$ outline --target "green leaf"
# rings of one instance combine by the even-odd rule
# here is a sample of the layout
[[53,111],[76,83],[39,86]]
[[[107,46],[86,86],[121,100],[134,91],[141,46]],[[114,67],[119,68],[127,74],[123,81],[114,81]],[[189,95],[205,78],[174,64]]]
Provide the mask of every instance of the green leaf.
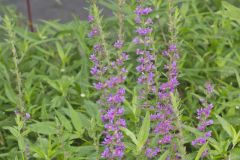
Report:
[[78,115],[81,122],[81,124],[84,128],[89,129],[91,127],[91,123],[88,117],[85,115],[79,112]]
[[197,129],[190,126],[184,125],[183,124],[183,128],[188,131],[195,134],[195,135],[200,136],[201,136],[201,132]]
[[59,87],[57,82],[53,80],[52,80],[45,76],[41,76],[40,78],[41,78],[47,82],[50,86],[60,92],[61,92],[60,87]]
[[139,103],[138,94],[138,89],[136,86],[134,89],[132,101],[132,110],[135,116],[136,116],[137,112],[136,114],[137,110],[137,108],[139,107],[137,107]]
[[129,130],[130,129],[125,128],[121,128],[121,129],[127,136],[131,138],[132,142],[137,145],[138,143],[138,141],[134,133]]
[[237,70],[235,70],[235,73],[238,84],[238,85],[240,89],[240,76]]
[[226,131],[231,138],[235,138],[234,137],[236,134],[236,132],[232,125],[227,121],[223,118],[218,115],[215,115],[219,122],[222,126],[225,131]]
[[66,57],[63,49],[61,45],[57,42],[56,43],[57,52],[61,60],[63,65],[65,64],[65,61]]
[[166,150],[159,158],[158,160],[166,160],[168,155],[169,155],[170,151],[168,150]]
[[240,8],[238,8],[229,3],[225,1],[223,1],[222,3],[223,7],[227,10],[225,10],[223,15],[229,17],[231,19],[237,21],[240,25]]
[[72,126],[70,122],[64,115],[57,111],[56,112],[56,113],[58,117],[58,118],[62,124],[68,131],[72,132]]
[[138,141],[138,146],[137,144],[138,150],[139,151],[140,151],[147,140],[149,135],[150,127],[150,116],[149,112],[147,112],[145,117],[143,121],[143,123],[141,127],[140,131],[137,137]]
[[201,157],[203,153],[206,149],[208,145],[208,143],[205,143],[199,150],[197,155],[195,159],[195,160],[199,160]]
[[127,149],[133,151],[136,149],[136,145],[130,142],[124,142],[124,144],[126,148]]
[[24,141],[24,137],[23,136],[19,136],[17,140],[18,140],[18,145],[20,150],[23,151],[25,150],[26,146]]
[[70,152],[78,153],[78,156],[84,156],[89,155],[94,152],[95,152],[95,148],[96,150],[95,146],[80,146],[76,147],[72,147],[68,148],[72,151]]
[[94,103],[93,102],[88,100],[84,100],[84,105],[83,106],[86,110],[88,114],[89,115],[93,118],[98,119],[99,117],[98,105]]
[[16,128],[12,127],[2,127],[5,129],[9,130],[13,136],[17,138],[18,136],[19,138],[20,134],[18,130]]
[[196,153],[190,153],[186,155],[186,160],[192,160],[196,157]]
[[240,130],[234,137],[232,141],[233,144],[233,148],[239,141],[240,143]]
[[5,84],[4,87],[5,93],[7,97],[12,103],[16,104],[17,97],[14,91],[10,85],[9,84]]
[[30,130],[37,133],[49,135],[58,133],[57,132],[57,130],[54,122],[46,121],[44,122],[38,122],[34,124],[29,125]]
[[231,149],[229,159],[232,160],[239,160],[240,158],[240,153],[239,155],[240,151],[240,148],[236,148],[232,150]]
[[79,115],[78,112],[73,109],[69,103],[68,102],[69,106],[68,104],[69,110],[69,115],[71,119],[73,125],[76,130],[80,133],[84,132],[83,131],[83,128],[81,120]]

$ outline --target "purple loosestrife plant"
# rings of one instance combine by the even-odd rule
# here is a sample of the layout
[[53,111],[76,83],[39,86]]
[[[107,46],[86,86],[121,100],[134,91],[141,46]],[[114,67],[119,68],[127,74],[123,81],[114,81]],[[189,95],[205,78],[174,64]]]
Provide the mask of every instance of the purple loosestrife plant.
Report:
[[154,65],[155,56],[151,51],[150,45],[152,41],[150,35],[153,30],[151,26],[151,24],[146,24],[145,21],[150,19],[147,15],[151,13],[152,12],[152,8],[148,7],[143,7],[140,3],[137,7],[135,11],[136,17],[136,23],[138,26],[136,30],[137,35],[133,40],[134,43],[140,47],[136,49],[136,53],[139,57],[138,56],[137,62],[140,64],[136,67],[137,73],[138,71],[140,75],[138,79],[138,83],[142,85],[143,85],[144,88],[141,93],[145,95],[145,97],[151,92],[155,92],[156,88],[154,84],[154,79],[155,63]]
[[[213,120],[209,118],[211,111],[213,108],[213,104],[206,102],[208,101],[204,99],[200,99],[201,102],[204,107],[197,110],[197,119],[199,122],[197,129],[202,133],[202,136],[197,137],[197,138],[192,141],[192,145],[196,147],[199,146],[201,146],[207,143],[207,140],[211,137],[212,133],[212,131],[207,131],[207,127],[213,124]],[[213,93],[213,86],[209,82],[205,84],[206,89],[207,97],[211,97],[211,96]],[[207,149],[202,153],[202,157],[206,157],[208,154],[208,149]]]
[[169,35],[170,33],[168,49],[163,52],[163,56],[167,59],[167,63],[164,67],[167,73],[167,82],[161,83],[159,81],[158,68],[156,68],[156,56],[152,50],[151,46],[154,41],[150,34],[154,31],[151,27],[154,21],[147,16],[154,10],[149,7],[144,7],[140,5],[135,9],[136,17],[135,21],[137,25],[142,25],[137,28],[138,37],[134,38],[133,42],[144,46],[144,49],[137,49],[136,54],[140,55],[137,61],[141,64],[137,67],[137,71],[141,73],[141,75],[138,79],[138,83],[146,85],[146,89],[142,92],[145,93],[145,98],[149,96],[154,94],[156,104],[152,104],[150,108],[151,112],[151,121],[152,127],[151,132],[152,132],[146,145],[146,149],[145,154],[150,159],[165,152],[168,148],[172,150],[169,158],[173,159],[177,159],[181,158],[184,159],[185,155],[185,149],[179,149],[180,147],[184,148],[182,142],[178,143],[177,140],[182,138],[181,124],[179,116],[179,112],[177,107],[173,99],[176,92],[176,89],[179,84],[178,77],[177,60],[178,62],[179,57],[176,40],[176,20],[172,11],[173,10],[172,1],[169,1]]
[[[161,84],[159,86],[158,90],[156,94],[158,95],[158,102],[154,110],[154,114],[151,115],[151,120],[153,124],[153,133],[158,136],[157,146],[162,149],[159,150],[159,154],[165,152],[166,148],[171,148],[171,146],[175,146],[175,143],[173,143],[173,139],[176,135],[174,133],[175,130],[178,130],[175,123],[176,119],[173,107],[172,100],[172,96],[175,92],[176,88],[177,87],[179,83],[177,79],[178,74],[177,67],[177,60],[179,57],[177,53],[176,45],[170,45],[167,51],[164,52],[168,54],[166,54],[168,59],[168,63],[169,64],[165,65],[165,69],[167,69],[167,77],[168,81]],[[174,158],[177,159],[178,155],[178,153],[177,153]],[[174,152],[178,152],[177,149],[174,149],[173,153]],[[171,48],[175,48],[174,50]]]
[[[154,40],[152,36],[153,29],[152,28],[153,21],[149,15],[153,10],[152,8],[147,6],[145,8],[143,3],[139,3],[135,11],[136,17],[135,21],[137,25],[136,34],[137,32],[138,36],[134,38],[133,42],[140,47],[135,51],[138,56],[137,62],[140,64],[135,68],[139,74],[138,83],[144,88],[140,92],[141,97],[144,101],[143,107],[148,110],[152,113],[150,117],[152,125],[150,136],[145,147],[146,147],[145,154],[148,159],[151,159],[159,155],[162,151],[163,146],[171,142],[172,136],[169,134],[173,128],[172,122],[169,118],[172,112],[171,107],[166,103],[162,103],[162,100],[158,96],[156,86],[159,85],[155,81],[157,71],[156,64],[155,65],[156,56],[153,49],[153,45]],[[154,97],[152,99],[148,99],[149,95]]]
[[[144,98],[144,107],[151,110],[152,113],[150,118],[153,125],[152,132],[146,145],[145,155],[148,159],[152,159],[154,157],[158,155],[162,152],[162,148],[167,144],[171,143],[172,135],[170,134],[173,129],[172,121],[171,117],[172,113],[172,109],[169,103],[171,98],[169,91],[174,92],[174,88],[178,82],[176,82],[177,71],[176,70],[176,65],[171,66],[171,70],[169,70],[171,76],[170,82],[165,83],[161,85],[159,89],[159,94],[156,88],[156,84],[154,80],[156,75],[157,69],[155,65],[155,61],[156,57],[152,48],[153,39],[151,35],[153,31],[152,27],[153,21],[148,15],[154,10],[150,7],[144,7],[143,3],[139,3],[135,11],[136,17],[135,21],[138,27],[137,26],[136,33],[139,35],[133,39],[134,43],[140,47],[136,50],[136,54],[139,56],[137,60],[139,64],[136,68],[140,75],[138,79],[138,83],[142,85],[143,88],[140,92],[142,98]],[[150,95],[154,95],[154,99],[157,99],[157,103],[151,104],[150,100],[146,98]],[[154,142],[151,141],[154,137]],[[171,54],[172,50],[168,52]]]
[[[110,57],[107,44],[105,38],[103,31],[101,27],[101,21],[100,21],[98,9],[95,3],[93,3],[92,10],[94,16],[89,16],[89,22],[92,27],[92,31],[89,33],[90,37],[96,36],[100,41],[94,45],[94,53],[90,56],[90,60],[92,61],[94,65],[91,69],[91,73],[95,78],[97,82],[93,83],[95,89],[102,93],[100,98],[98,102],[102,108],[101,109],[101,113],[102,121],[104,125],[104,132],[103,130],[104,139],[102,143],[104,147],[104,151],[102,152],[101,157],[107,159],[123,159],[125,147],[122,141],[123,137],[122,131],[119,129],[122,127],[126,127],[126,123],[123,118],[124,110],[122,105],[125,99],[125,89],[119,86],[124,83],[126,78],[127,71],[124,67],[124,62],[129,59],[127,53],[122,52],[123,42],[123,35],[119,35],[117,40],[113,46],[118,54],[115,56]],[[122,6],[123,1],[120,0]],[[109,59],[106,63],[105,59]]]

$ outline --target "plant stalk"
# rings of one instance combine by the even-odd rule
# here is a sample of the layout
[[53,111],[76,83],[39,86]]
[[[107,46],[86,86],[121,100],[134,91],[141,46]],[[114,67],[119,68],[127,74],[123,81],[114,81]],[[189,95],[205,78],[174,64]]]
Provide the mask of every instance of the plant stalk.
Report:
[[30,0],[26,0],[27,9],[28,19],[28,26],[30,31],[33,32],[34,32],[33,21],[32,20],[32,16],[31,5]]

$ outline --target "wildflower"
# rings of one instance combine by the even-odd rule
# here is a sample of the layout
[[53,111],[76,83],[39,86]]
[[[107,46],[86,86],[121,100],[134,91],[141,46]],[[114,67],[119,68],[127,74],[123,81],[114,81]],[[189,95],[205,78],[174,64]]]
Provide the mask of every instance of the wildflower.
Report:
[[209,82],[205,84],[205,89],[206,87],[207,94],[211,95],[213,92],[213,90],[214,88],[210,82]]
[[172,135],[165,135],[162,139],[157,142],[160,144],[166,144],[170,143],[172,139]]
[[156,156],[157,156],[157,155],[160,151],[160,149],[158,148],[153,149],[151,148],[147,148],[145,153],[148,158],[152,158]]
[[169,55],[168,51],[163,51],[162,54],[164,56],[168,56]]
[[[192,141],[192,145],[194,146],[201,145],[199,146],[204,145],[211,136],[212,135],[212,131],[206,131],[207,127],[213,124],[213,120],[209,119],[208,119],[210,115],[211,111],[213,107],[213,104],[208,104],[206,100],[202,99],[200,100],[203,105],[205,105],[205,107],[197,110],[197,118],[199,122],[198,129],[203,135],[199,137],[198,137]],[[212,92],[212,87],[207,84],[206,87],[207,94],[211,94]],[[208,149],[206,149],[202,154],[201,156],[203,157],[207,156],[208,152]]]
[[94,85],[95,89],[100,90],[104,88],[104,86],[102,82],[97,82],[99,83],[94,83]]
[[88,36],[89,38],[99,35],[99,29],[96,27],[95,27],[89,32]]
[[145,36],[150,33],[152,32],[152,28],[148,27],[149,28],[138,28],[136,31],[139,35],[144,36]]
[[150,18],[148,18],[145,23],[147,25],[153,24],[153,20]]
[[95,67],[92,67],[90,72],[92,75],[96,75],[98,72],[99,71],[97,66],[93,66]]
[[102,50],[102,46],[99,44],[95,44],[94,47],[94,51],[97,52],[101,52]]
[[152,8],[148,7],[144,8],[140,6],[137,6],[136,10],[135,11],[136,15],[140,16],[145,15],[147,15],[153,11]]
[[94,17],[92,15],[88,15],[88,22],[90,23],[94,21]]
[[25,113],[25,119],[28,120],[32,117],[31,116],[29,113]]
[[[103,107],[105,107],[101,109],[101,118],[104,124],[104,132],[103,130],[104,139],[102,143],[105,148],[101,155],[102,158],[111,159],[120,159],[123,157],[125,148],[122,141],[123,135],[120,129],[122,127],[126,127],[126,122],[122,117],[124,113],[124,110],[121,105],[122,105],[125,99],[125,89],[120,87],[119,88],[119,84],[124,83],[126,79],[126,75],[127,71],[123,66],[125,61],[128,60],[128,54],[119,50],[119,53],[115,60],[111,59],[107,65],[104,60],[108,54],[106,54],[107,50],[105,44],[106,44],[105,40],[101,38],[101,41],[96,43],[93,47],[94,53],[90,55],[89,59],[93,62],[93,66],[90,71],[90,72],[97,81],[92,84],[96,90],[101,93],[99,100],[97,102]],[[89,16],[88,20],[92,28],[88,35],[90,38],[97,37],[103,34],[101,29],[99,31],[99,25],[95,19],[99,16]],[[123,40],[117,40],[113,46],[117,49],[121,49],[123,46]]]
[[114,43],[114,47],[117,49],[118,49],[122,48],[123,44],[123,42],[119,40],[118,40]]
[[138,44],[140,44],[140,39],[137,37],[136,36],[133,40],[133,43]]

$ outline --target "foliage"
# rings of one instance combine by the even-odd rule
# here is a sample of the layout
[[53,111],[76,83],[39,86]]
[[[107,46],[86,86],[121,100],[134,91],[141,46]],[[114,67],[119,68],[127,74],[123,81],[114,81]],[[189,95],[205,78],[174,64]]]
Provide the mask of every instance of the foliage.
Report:
[[[6,9],[0,23],[0,74],[0,159],[60,159],[83,159],[94,160],[99,159],[104,148],[102,144],[104,137],[102,133],[104,126],[101,119],[101,108],[97,102],[100,93],[95,90],[92,85],[94,79],[90,74],[91,63],[89,57],[93,51],[92,47],[94,43],[88,36],[90,29],[88,22],[75,19],[68,23],[62,24],[56,21],[43,21],[37,28],[37,32],[31,33],[18,16],[13,16],[14,11]],[[240,62],[240,10],[237,1],[224,1],[220,0],[206,1],[190,0],[192,1],[176,1],[178,15],[177,16],[178,45],[180,50],[180,59],[178,63],[180,84],[178,88],[178,94],[172,97],[176,100],[175,109],[181,131],[184,136],[180,137],[181,141],[186,149],[186,159],[199,159],[207,147],[210,154],[204,159],[225,159],[238,160],[240,153]],[[135,53],[136,48],[132,42],[135,29],[134,12],[137,3],[133,0],[128,0],[123,8],[125,19],[124,30],[125,44],[123,49],[129,53],[130,58],[126,65],[128,72],[127,79],[123,86],[126,90],[127,96],[124,105],[125,112],[124,116],[127,122],[127,128],[120,128],[124,133],[124,143],[126,147],[125,159],[144,159],[143,148],[149,136],[150,124],[150,114],[139,107],[140,103],[137,98],[139,87],[136,82],[137,76],[135,69],[137,65]],[[214,123],[210,128],[212,136],[205,145],[200,148],[191,147],[191,141],[202,134],[196,128],[197,124],[196,113],[200,106],[199,99],[207,97],[203,85],[209,80],[214,86],[214,97],[207,100],[215,105],[210,116]],[[147,1],[149,6],[153,6],[157,9],[150,15],[158,20],[154,25],[155,49],[157,54],[161,53],[166,47],[169,36],[168,27],[168,14],[166,1],[158,0]],[[117,40],[115,35],[118,31],[118,19],[114,17],[104,18],[102,20],[108,46]],[[116,12],[119,10],[116,1],[105,0],[98,3]],[[166,159],[170,151],[166,149],[165,153],[155,159]],[[159,67],[163,67],[165,59],[158,58]],[[21,79],[21,84],[17,78],[19,72]],[[19,96],[19,86],[23,96]],[[162,69],[159,74],[164,74]],[[165,81],[164,77],[160,81]],[[30,119],[26,113],[30,114]]]

